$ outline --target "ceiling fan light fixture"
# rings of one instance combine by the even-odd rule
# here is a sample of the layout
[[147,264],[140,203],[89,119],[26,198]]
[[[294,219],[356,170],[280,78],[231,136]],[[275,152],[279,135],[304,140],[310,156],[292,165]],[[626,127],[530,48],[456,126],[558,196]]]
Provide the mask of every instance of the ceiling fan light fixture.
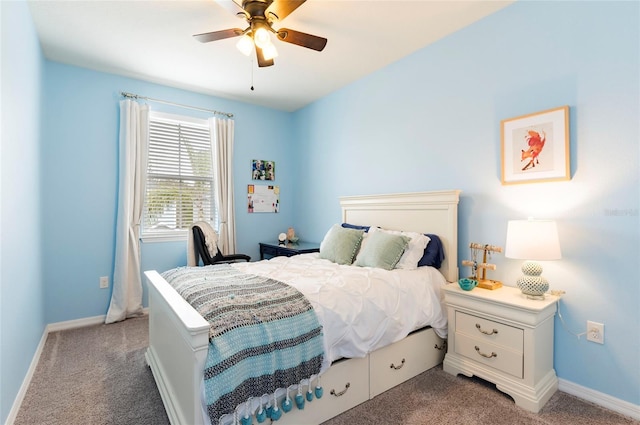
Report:
[[267,45],[271,43],[270,35],[268,30],[262,27],[259,27],[254,31],[253,38],[256,46],[262,49],[264,49]]
[[249,35],[245,34],[240,38],[236,44],[236,46],[240,52],[244,54],[245,56],[249,56],[252,53],[254,44],[252,39]]
[[[257,63],[260,68],[267,67],[274,65],[274,58],[278,56],[278,51],[272,42],[270,33],[274,33],[279,41],[313,50],[320,52],[324,49],[328,39],[287,28],[273,29],[273,24],[282,20],[302,5],[307,0],[242,0],[224,1],[216,0],[223,4],[230,4],[232,13],[244,18],[248,25],[244,30],[237,28],[232,28],[204,33],[195,34],[194,38],[198,41],[204,43],[236,37],[241,37],[235,45],[242,54],[249,56],[254,52],[257,59]],[[243,10],[238,13],[238,7]]]
[[274,44],[270,42],[262,49],[263,51],[263,55],[266,60],[270,60],[273,59],[278,56],[278,53],[276,48]]

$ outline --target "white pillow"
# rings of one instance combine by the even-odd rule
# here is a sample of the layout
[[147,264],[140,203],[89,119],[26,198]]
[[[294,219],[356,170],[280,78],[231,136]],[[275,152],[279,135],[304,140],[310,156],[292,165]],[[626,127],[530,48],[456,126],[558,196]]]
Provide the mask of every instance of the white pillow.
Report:
[[372,226],[369,231],[369,233],[378,232],[378,231],[396,235],[401,235],[409,237],[411,239],[402,256],[394,268],[399,269],[414,270],[418,268],[418,263],[424,254],[425,249],[430,240],[430,238],[423,234],[415,232],[407,232],[383,229]]

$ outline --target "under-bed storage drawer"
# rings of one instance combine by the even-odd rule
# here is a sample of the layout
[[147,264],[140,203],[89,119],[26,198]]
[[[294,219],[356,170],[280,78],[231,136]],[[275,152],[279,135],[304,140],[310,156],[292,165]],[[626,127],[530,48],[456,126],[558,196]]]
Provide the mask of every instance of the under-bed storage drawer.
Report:
[[321,378],[321,385],[323,389],[323,396],[319,399],[314,398],[312,402],[306,402],[303,410],[294,409],[288,413],[283,415],[277,424],[304,425],[316,425],[368,400],[369,396],[369,358],[359,358],[335,362],[331,367]]
[[377,350],[370,355],[370,377],[371,383],[370,394],[371,398],[409,379],[441,362],[444,355],[443,342],[432,329],[424,329],[410,335],[405,339],[394,344]]

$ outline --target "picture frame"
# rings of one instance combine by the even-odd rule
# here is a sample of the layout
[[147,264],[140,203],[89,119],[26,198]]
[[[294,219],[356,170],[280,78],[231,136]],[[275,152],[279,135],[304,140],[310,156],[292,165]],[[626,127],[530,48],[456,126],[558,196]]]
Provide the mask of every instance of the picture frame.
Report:
[[555,108],[507,119],[501,120],[501,180],[503,185],[570,180],[569,119],[569,105]]
[[251,170],[252,174],[251,176],[252,180],[275,181],[275,161],[268,160],[252,159],[252,166]]
[[248,213],[259,213],[263,212],[274,213],[279,213],[279,196],[280,190],[279,186],[267,185],[259,185],[249,184],[247,188],[247,209]]

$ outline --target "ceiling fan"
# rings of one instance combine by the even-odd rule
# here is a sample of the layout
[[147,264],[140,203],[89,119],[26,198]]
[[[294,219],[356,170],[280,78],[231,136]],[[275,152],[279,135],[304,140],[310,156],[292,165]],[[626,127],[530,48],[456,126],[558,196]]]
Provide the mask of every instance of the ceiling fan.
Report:
[[246,29],[235,28],[193,35],[197,40],[203,43],[240,36],[241,38],[237,44],[239,50],[248,56],[255,46],[257,61],[260,68],[274,65],[274,59],[277,55],[277,51],[271,40],[270,34],[274,33],[279,40],[318,51],[322,51],[326,45],[328,39],[286,28],[274,29],[273,24],[282,20],[303,4],[307,0],[217,0],[219,4],[236,15],[245,19],[249,25]]

